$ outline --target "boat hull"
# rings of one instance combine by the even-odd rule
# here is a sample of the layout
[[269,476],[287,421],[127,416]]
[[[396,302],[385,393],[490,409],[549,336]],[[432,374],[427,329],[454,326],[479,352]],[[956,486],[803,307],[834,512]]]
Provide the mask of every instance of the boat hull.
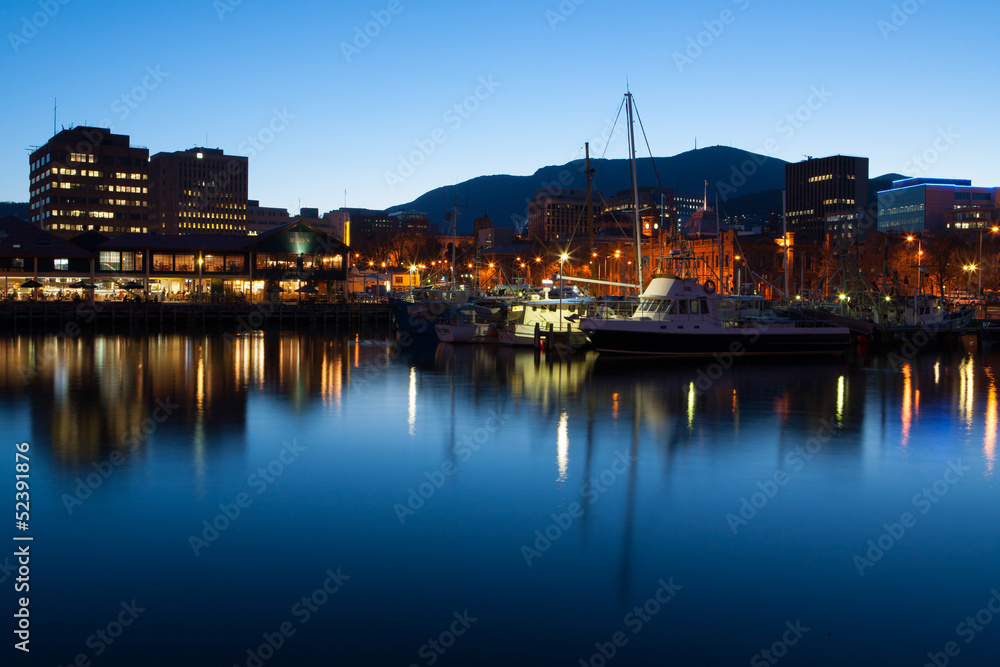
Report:
[[777,330],[767,330],[763,327],[732,328],[724,332],[689,333],[678,331],[661,331],[635,326],[616,326],[609,321],[603,321],[598,325],[585,321],[582,328],[596,349],[602,353],[628,355],[675,357],[712,357],[716,355],[749,356],[778,356],[804,354],[812,355],[823,354],[839,355],[846,352],[853,337],[848,329],[839,327],[817,328],[800,328],[790,327]]
[[493,324],[477,323],[465,323],[459,324],[437,323],[434,328],[440,342],[455,343],[488,344],[499,344],[497,327]]

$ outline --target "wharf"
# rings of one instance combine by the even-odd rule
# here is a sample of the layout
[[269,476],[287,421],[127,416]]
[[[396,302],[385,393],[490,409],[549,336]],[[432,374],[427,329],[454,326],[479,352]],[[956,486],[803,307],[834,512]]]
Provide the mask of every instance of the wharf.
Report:
[[84,330],[95,329],[126,332],[169,332],[195,330],[239,333],[260,329],[293,330],[308,327],[355,327],[364,324],[390,324],[390,308],[384,304],[359,303],[345,304],[290,304],[267,302],[250,304],[188,303],[155,302],[137,303],[111,301],[81,302],[20,302],[0,302],[0,330],[10,333],[24,333],[62,330],[73,337]]

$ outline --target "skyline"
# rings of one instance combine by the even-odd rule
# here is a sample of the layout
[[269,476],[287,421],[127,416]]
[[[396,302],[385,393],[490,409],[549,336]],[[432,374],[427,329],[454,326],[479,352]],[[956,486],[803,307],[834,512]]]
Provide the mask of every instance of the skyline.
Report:
[[[268,207],[336,209],[345,205],[380,209],[406,203],[435,188],[490,174],[530,175],[538,168],[582,157],[584,141],[591,142],[591,157],[626,158],[622,118],[612,141],[606,142],[628,80],[653,154],[668,157],[697,146],[726,145],[791,161],[837,154],[868,156],[872,177],[895,171],[909,176],[966,178],[981,186],[1000,186],[990,155],[1000,143],[988,129],[991,91],[976,82],[998,70],[978,52],[1000,7],[972,0],[945,6],[919,0],[868,5],[857,0],[807,10],[788,2],[764,4],[754,0],[678,4],[668,9],[646,2],[630,3],[631,13],[594,0],[530,1],[499,7],[447,7],[438,2],[377,1],[354,7],[324,7],[298,2],[275,9],[235,0],[184,1],[165,8],[112,3],[108,13],[88,14],[86,4],[69,0],[6,3],[0,12],[5,38],[4,73],[9,89],[27,92],[8,114],[10,131],[0,152],[0,200],[28,201],[28,147],[44,144],[52,135],[52,99],[58,98],[57,130],[74,125],[106,126],[155,154],[203,146],[250,158],[249,197]],[[649,154],[637,126],[640,158]],[[703,175],[713,183],[728,175]]]

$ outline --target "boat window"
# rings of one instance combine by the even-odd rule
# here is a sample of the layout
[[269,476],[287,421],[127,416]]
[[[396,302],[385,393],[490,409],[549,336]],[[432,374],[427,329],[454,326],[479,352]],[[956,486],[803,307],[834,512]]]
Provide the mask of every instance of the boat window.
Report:
[[677,300],[678,308],[678,314],[688,314],[688,300]]
[[701,299],[701,313],[706,314],[710,313],[709,312],[707,299]]
[[699,314],[699,304],[697,300],[692,300],[690,306],[690,310],[691,314]]

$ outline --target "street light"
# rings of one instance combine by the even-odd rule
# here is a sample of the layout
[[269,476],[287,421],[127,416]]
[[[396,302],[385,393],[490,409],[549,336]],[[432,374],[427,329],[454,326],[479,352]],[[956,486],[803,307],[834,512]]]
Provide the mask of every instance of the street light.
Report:
[[[981,268],[983,264],[983,257],[982,253],[984,228],[980,226],[979,253],[978,264]],[[981,270],[978,274],[978,283],[977,302],[981,298],[983,293],[982,288],[982,274]],[[1000,232],[1000,226],[995,226],[991,228],[991,233],[995,233]]]
[[559,270],[560,278],[559,305],[559,311],[560,315],[559,322],[559,329],[561,330],[563,325],[562,320],[563,317],[562,306],[564,283],[563,276],[563,264],[568,258],[568,254],[564,252],[560,256]]
[[919,236],[910,235],[906,238],[908,242],[912,242],[916,237],[917,243],[917,267],[918,271],[917,282],[917,289],[916,287],[917,295],[921,293],[920,287],[921,279],[921,258],[922,254],[921,245],[921,240]]
[[976,271],[977,267],[973,264],[963,266],[963,270],[967,272],[967,296],[971,296],[971,275],[973,271]]

